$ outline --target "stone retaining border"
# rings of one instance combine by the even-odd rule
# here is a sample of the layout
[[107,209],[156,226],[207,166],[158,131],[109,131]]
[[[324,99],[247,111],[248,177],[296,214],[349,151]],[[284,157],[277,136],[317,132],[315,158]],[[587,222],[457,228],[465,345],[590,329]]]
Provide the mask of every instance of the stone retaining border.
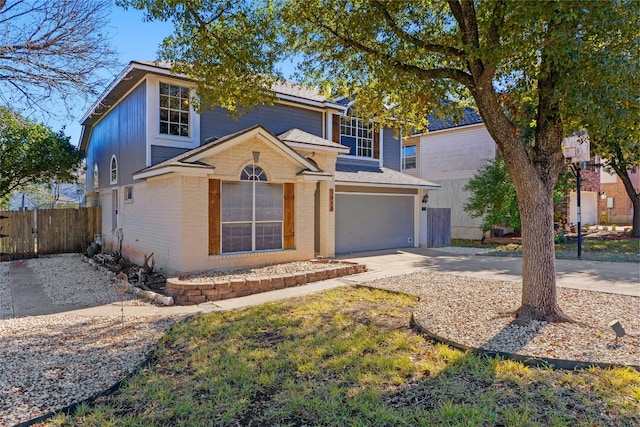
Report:
[[251,277],[239,279],[223,280],[216,280],[206,283],[198,283],[180,279],[179,277],[167,278],[166,285],[166,293],[172,297],[176,305],[194,305],[209,301],[214,301],[245,296],[263,292],[292,287],[314,282],[361,273],[367,271],[367,266],[349,261],[322,259],[311,259],[310,262],[328,264],[326,269],[277,276],[263,277]]
[[83,254],[81,259],[85,262],[97,269],[101,269],[106,272],[109,278],[118,286],[122,286],[125,291],[140,299],[146,300],[160,306],[174,306],[174,299],[170,296],[166,296],[152,291],[148,291],[138,287],[128,282],[128,280],[120,279],[117,274],[92,259],[87,257]]

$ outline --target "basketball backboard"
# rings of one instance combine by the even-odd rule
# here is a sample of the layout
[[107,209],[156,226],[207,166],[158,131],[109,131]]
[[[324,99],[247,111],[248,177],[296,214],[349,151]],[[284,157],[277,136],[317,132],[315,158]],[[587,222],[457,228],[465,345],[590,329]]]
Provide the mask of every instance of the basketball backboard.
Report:
[[563,157],[564,155],[566,163],[575,163],[590,162],[590,143],[587,135],[574,135],[564,139],[562,143]]

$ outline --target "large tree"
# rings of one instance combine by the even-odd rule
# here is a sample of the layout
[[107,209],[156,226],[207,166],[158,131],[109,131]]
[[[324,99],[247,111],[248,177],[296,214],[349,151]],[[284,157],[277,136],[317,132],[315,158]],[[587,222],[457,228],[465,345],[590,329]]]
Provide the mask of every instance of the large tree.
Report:
[[72,182],[76,180],[77,170],[81,165],[83,154],[70,142],[70,138],[61,132],[56,133],[44,125],[25,118],[4,107],[0,107],[0,201],[7,198],[13,191],[24,189],[32,185],[43,184],[54,182]]
[[56,116],[65,116],[83,99],[94,99],[104,87],[104,77],[100,75],[101,70],[111,70],[116,64],[116,55],[108,44],[105,29],[108,23],[107,18],[112,6],[110,0],[0,0],[0,103],[15,110],[43,113]]
[[[523,279],[522,302],[517,311],[520,321],[539,319],[554,321],[567,319],[557,305],[553,237],[553,190],[563,165],[561,142],[569,124],[573,125],[572,112],[590,96],[575,84],[587,76],[599,76],[605,62],[608,74],[615,73],[617,56],[608,54],[622,49],[638,51],[640,2],[629,0],[594,2],[475,0],[423,1],[367,0],[272,0],[257,1],[207,0],[119,0],[120,5],[146,10],[148,19],[172,20],[176,31],[164,41],[160,57],[173,63],[174,71],[183,72],[197,80],[201,108],[218,103],[235,109],[269,99],[268,89],[273,76],[280,76],[281,61],[298,59],[302,76],[335,95],[355,95],[360,113],[377,118],[378,123],[396,125],[411,122],[422,127],[428,112],[445,113],[448,107],[458,107],[442,100],[470,101],[475,104],[487,128],[503,154],[508,172],[516,189],[522,221],[523,245]],[[611,60],[590,63],[587,59],[598,56]],[[601,36],[615,33],[616,39]]]

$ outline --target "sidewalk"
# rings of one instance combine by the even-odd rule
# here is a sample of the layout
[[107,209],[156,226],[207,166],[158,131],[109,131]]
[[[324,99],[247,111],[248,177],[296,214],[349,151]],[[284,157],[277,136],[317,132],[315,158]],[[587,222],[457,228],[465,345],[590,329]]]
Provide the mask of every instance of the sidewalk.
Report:
[[[349,284],[361,284],[376,279],[423,271],[432,271],[500,280],[521,281],[522,258],[482,256],[482,249],[454,248],[437,249],[413,248],[353,254],[338,257],[367,265],[369,271],[355,275],[232,299],[209,302],[193,306],[158,307],[151,304],[135,308],[136,316],[183,315],[230,310],[317,292]],[[578,260],[556,260],[557,286],[564,287],[621,294],[640,297],[640,264],[584,261]],[[83,316],[120,316],[120,306],[112,304],[80,309],[72,307],[59,307],[52,304],[35,275],[29,268],[16,261],[9,268],[9,283],[14,317],[51,314],[63,311]]]

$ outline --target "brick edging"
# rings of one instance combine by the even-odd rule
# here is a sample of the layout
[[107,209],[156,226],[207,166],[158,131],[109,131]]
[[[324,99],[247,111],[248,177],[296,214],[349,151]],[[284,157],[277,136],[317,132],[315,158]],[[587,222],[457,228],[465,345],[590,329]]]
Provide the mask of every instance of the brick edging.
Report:
[[327,268],[313,271],[265,277],[251,277],[243,279],[217,280],[206,283],[196,283],[180,279],[180,277],[166,278],[166,293],[174,298],[175,305],[193,305],[205,302],[240,297],[263,292],[297,286],[313,282],[360,273],[367,271],[367,266],[355,262],[324,259],[312,259],[311,262],[328,264]]

